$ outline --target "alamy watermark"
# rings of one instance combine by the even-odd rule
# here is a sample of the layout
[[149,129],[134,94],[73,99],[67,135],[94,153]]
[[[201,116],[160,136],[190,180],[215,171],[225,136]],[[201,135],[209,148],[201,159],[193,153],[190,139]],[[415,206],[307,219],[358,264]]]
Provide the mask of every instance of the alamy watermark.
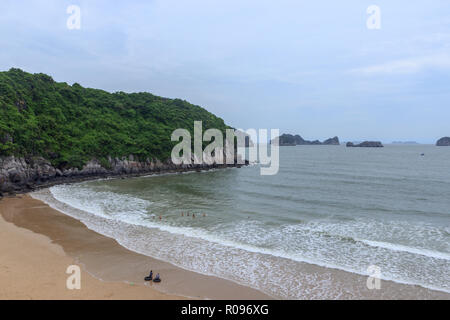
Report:
[[375,265],[371,265],[367,268],[367,272],[369,275],[366,282],[367,288],[370,290],[375,290],[373,289],[380,290],[381,288],[381,268]]
[[81,288],[81,270],[79,266],[75,265],[70,265],[66,270],[66,274],[67,274],[71,275],[67,278],[66,283],[66,288],[69,290],[80,290]]
[[77,30],[81,29],[81,9],[79,6],[75,5],[71,5],[67,7],[66,12],[66,13],[70,15],[66,21],[66,25],[69,30]]
[[366,22],[366,25],[369,30],[377,30],[381,29],[381,10],[379,6],[375,5],[370,5],[367,9],[366,11],[369,16]]
[[[246,164],[246,159],[251,163],[258,162],[261,166],[260,171],[261,175],[274,175],[278,173],[279,167],[279,145],[278,141],[279,133],[279,129],[271,129],[270,134],[273,140],[268,140],[268,129],[251,129],[245,130],[226,129],[225,140],[221,130],[217,129],[208,129],[203,134],[202,121],[194,121],[194,140],[192,145],[191,133],[185,129],[177,129],[172,132],[171,141],[181,141],[172,149],[171,158],[172,162],[177,165],[211,165],[215,164],[219,165]],[[206,146],[203,150],[203,142],[212,142]]]

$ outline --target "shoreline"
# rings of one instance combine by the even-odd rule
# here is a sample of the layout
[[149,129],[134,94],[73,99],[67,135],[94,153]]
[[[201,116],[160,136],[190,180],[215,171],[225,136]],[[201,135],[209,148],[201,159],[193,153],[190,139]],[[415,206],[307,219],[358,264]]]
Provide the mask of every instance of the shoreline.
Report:
[[210,165],[204,164],[198,165],[194,164],[188,165],[174,165],[168,159],[164,164],[158,160],[145,162],[135,161],[131,155],[130,160],[124,159],[110,159],[109,163],[111,168],[106,170],[98,161],[94,159],[85,164],[82,170],[78,170],[78,168],[72,168],[62,171],[52,166],[48,160],[39,157],[33,160],[11,157],[0,157],[0,199],[5,195],[9,195],[24,194],[57,185],[62,184],[70,184],[101,179],[125,179],[127,178],[176,173],[197,172],[219,169],[238,168],[249,165],[249,163],[246,159],[241,165],[235,158],[235,163],[231,164],[215,164]]
[[[49,243],[48,251],[56,250],[50,246],[59,247],[65,257],[79,264],[88,276],[101,283],[139,287],[151,289],[153,293],[148,293],[138,296],[132,294],[97,297],[69,295],[69,298],[82,299],[148,299],[221,299],[225,300],[272,299],[275,298],[261,291],[239,283],[212,275],[201,274],[136,252],[125,247],[114,239],[90,229],[82,221],[72,217],[60,209],[52,207],[43,200],[34,198],[29,194],[0,198],[0,224],[8,223],[21,230],[30,231],[37,236],[43,236]],[[450,300],[450,294],[416,285],[396,282],[382,279],[383,290],[367,290],[365,286],[367,276],[304,262],[298,270],[306,276],[314,276],[318,282],[328,282],[331,287],[342,287],[341,294],[325,295],[327,299],[375,299],[443,299]],[[149,287],[154,283],[145,283],[142,278],[147,275],[151,267],[155,273],[160,272],[164,282],[155,289]],[[321,290],[319,285],[305,287],[306,291]],[[305,299],[318,299],[317,295],[310,293]],[[3,286],[0,267],[0,288]],[[6,294],[0,292],[0,300]],[[63,294],[62,300],[68,295]],[[69,276],[63,274],[64,279]]]
[[[8,233],[2,232],[2,236],[11,238],[11,234],[21,242],[24,241],[22,233],[26,232],[41,239],[40,243],[46,244],[40,249],[48,254],[57,250],[58,255],[49,257],[42,264],[39,257],[34,254],[34,241],[30,241],[13,252],[7,241],[1,241],[6,261],[18,251],[24,251],[36,262],[29,266],[27,262],[17,261],[15,265],[22,263],[20,269],[35,269],[53,269],[43,266],[48,264],[58,266],[60,272],[56,274],[49,271],[37,275],[34,271],[32,276],[37,276],[37,280],[20,279],[23,272],[13,272],[20,283],[19,287],[26,287],[23,292],[17,292],[16,283],[8,283],[2,267],[0,271],[0,299],[159,299],[208,299],[243,300],[252,299],[259,300],[272,298],[257,290],[217,277],[204,275],[177,267],[169,263],[136,253],[125,248],[112,239],[87,228],[83,223],[27,195],[3,198],[0,202],[0,226],[2,231],[8,227]],[[70,291],[65,288],[65,281],[69,275],[65,274],[66,268],[72,264],[78,264],[82,270],[82,282],[85,278],[88,285],[96,287],[94,293],[83,293],[83,289]],[[37,292],[33,285],[29,288],[30,282],[38,284],[41,278],[60,278],[58,285],[54,284],[51,289],[58,293],[52,297],[51,291],[46,294]],[[150,269],[161,274],[162,284],[146,283],[143,279],[148,273]],[[4,266],[10,271],[12,266]],[[112,290],[112,294],[104,294]]]

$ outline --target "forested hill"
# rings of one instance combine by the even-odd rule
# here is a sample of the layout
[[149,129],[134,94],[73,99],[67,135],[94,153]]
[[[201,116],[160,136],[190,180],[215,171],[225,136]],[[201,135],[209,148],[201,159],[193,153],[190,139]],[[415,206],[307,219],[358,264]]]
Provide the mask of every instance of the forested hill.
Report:
[[169,158],[172,147],[176,142],[169,141],[172,131],[177,128],[185,128],[192,132],[195,120],[203,120],[203,129],[216,128],[223,130],[227,128],[224,121],[202,108],[179,99],[167,99],[148,93],[127,93],[121,92],[111,93],[97,89],[85,88],[80,85],[55,82],[50,76],[43,74],[31,74],[18,69],[11,69],[6,72],[0,72],[0,156],[13,155],[23,157],[41,156],[49,160],[53,166],[60,168],[80,167],[94,157],[104,164],[108,156],[117,157],[132,155],[142,160],[158,158],[163,161]]

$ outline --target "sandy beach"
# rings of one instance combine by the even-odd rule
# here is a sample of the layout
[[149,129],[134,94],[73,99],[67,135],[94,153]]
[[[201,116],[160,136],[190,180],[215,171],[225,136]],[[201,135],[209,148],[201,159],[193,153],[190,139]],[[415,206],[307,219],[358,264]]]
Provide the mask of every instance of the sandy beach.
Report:
[[[81,268],[81,290],[69,290],[66,286],[66,280],[70,275],[66,273],[67,267],[77,263],[65,253],[61,246],[53,242],[48,237],[14,225],[0,216],[0,299],[128,299],[180,299],[180,297],[167,295],[149,287],[130,283],[100,281]],[[0,203],[2,213],[11,216],[25,207],[32,209],[33,205],[41,205],[27,196],[3,199]]]
[[[21,195],[16,197],[3,198],[0,203],[0,299],[185,299],[189,298],[200,299],[265,299],[270,298],[258,291],[219,278],[202,275],[179,268],[170,264],[129,251],[121,246],[114,240],[101,235],[85,227],[82,223],[51,208],[46,204],[27,195]],[[78,265],[81,269],[81,290],[68,290],[65,284],[69,275],[65,272],[70,265]],[[151,268],[162,275],[163,282],[159,284],[147,283],[143,280]],[[165,294],[169,292],[176,294]]]
[[[69,276],[66,272],[68,266],[76,264],[73,258],[67,256],[61,246],[54,243],[47,237],[19,227],[5,221],[0,215],[0,299],[137,299],[179,299],[180,297],[167,295],[150,288],[129,283],[111,282],[105,282],[98,280],[82,269],[81,277],[82,281],[82,286],[80,290],[67,290],[66,281]],[[25,199],[15,198],[2,200],[1,205],[2,213],[14,214],[15,210],[21,210],[17,205],[21,203],[27,203],[27,195]]]
[[[0,202],[0,299],[218,299],[233,300],[256,299],[273,299],[262,292],[231,281],[186,270],[173,265],[129,250],[123,247],[114,240],[89,229],[81,222],[50,207],[45,203],[26,194],[13,197],[3,198]],[[346,272],[304,263],[300,272],[307,276],[315,277],[318,283],[326,281],[330,288],[345,287],[348,294],[334,295],[334,299],[450,299],[448,294],[415,286],[400,284],[390,281],[383,281],[383,290],[367,290],[365,277]],[[69,275],[65,272],[70,265],[77,265],[82,269],[80,290],[68,290],[65,284]],[[158,284],[143,281],[150,269],[161,274],[163,282]],[[320,287],[305,287],[304,290],[312,292]]]

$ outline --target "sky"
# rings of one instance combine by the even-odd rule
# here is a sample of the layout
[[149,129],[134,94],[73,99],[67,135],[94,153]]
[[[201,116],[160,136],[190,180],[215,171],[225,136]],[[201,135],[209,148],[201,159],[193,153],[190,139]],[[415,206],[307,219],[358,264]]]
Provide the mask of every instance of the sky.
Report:
[[[450,0],[372,0],[310,1],[264,0],[133,0],[121,1],[99,0],[75,0],[19,1],[1,0],[0,5],[0,71],[16,67],[28,72],[49,74],[57,81],[114,91],[136,92],[147,91],[160,96],[183,99],[203,107],[224,119],[226,123],[236,128],[279,129],[281,133],[299,134],[306,139],[324,139],[338,135],[342,141],[380,140],[384,142],[411,140],[431,144],[443,136],[450,136]],[[67,20],[72,16],[66,10],[71,4],[80,7],[80,29],[68,29]],[[366,11],[371,4],[378,6],[380,14],[376,17]],[[378,29],[368,28],[367,21],[380,21]]]

